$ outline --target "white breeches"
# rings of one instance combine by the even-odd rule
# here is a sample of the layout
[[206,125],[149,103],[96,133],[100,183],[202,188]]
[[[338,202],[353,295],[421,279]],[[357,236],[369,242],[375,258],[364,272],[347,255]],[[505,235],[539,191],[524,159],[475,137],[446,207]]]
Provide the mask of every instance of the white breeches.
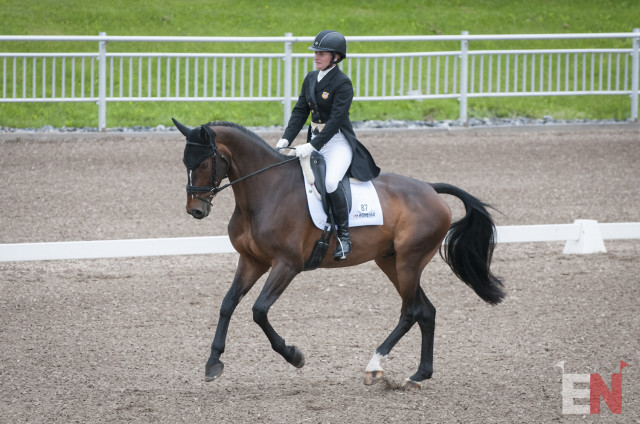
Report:
[[353,152],[348,142],[340,130],[319,152],[324,156],[326,164],[326,173],[325,184],[327,193],[333,193],[337,188],[339,183],[343,178],[352,162]]

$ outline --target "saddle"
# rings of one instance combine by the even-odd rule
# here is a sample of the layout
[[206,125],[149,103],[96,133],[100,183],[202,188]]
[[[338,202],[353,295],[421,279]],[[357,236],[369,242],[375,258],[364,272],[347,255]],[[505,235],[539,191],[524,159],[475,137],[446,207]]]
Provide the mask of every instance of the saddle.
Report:
[[[315,151],[300,160],[302,169],[307,181],[311,185],[315,195],[321,200],[324,210],[327,216],[327,220],[320,238],[316,240],[315,244],[310,256],[304,264],[304,270],[312,270],[317,268],[322,261],[328,249],[331,236],[335,231],[335,223],[326,191],[325,183],[326,169],[326,163],[323,156],[319,152]],[[350,179],[346,174],[341,183],[344,189],[349,210],[351,209],[352,201]]]
[[[324,158],[319,152],[315,151],[309,155],[300,159],[302,169],[308,183],[311,184],[314,194],[322,203],[325,212],[328,216],[330,207],[326,191],[325,183],[326,171],[326,163]],[[349,209],[352,207],[352,200],[351,187],[350,183],[351,179],[348,175],[345,175],[341,182],[345,192]]]

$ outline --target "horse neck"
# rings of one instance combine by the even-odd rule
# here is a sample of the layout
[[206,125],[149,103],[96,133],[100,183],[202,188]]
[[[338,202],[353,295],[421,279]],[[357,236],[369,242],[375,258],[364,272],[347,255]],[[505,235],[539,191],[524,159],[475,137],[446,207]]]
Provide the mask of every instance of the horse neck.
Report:
[[[230,162],[229,181],[233,182],[255,172],[283,161],[283,157],[265,142],[254,138],[238,129],[229,127],[219,127],[214,129],[218,135],[216,141],[220,148],[228,151]],[[257,174],[237,183],[232,186],[237,204],[245,203],[250,201],[255,203],[265,196],[272,196],[272,188],[283,178],[281,173],[288,167],[284,166]]]

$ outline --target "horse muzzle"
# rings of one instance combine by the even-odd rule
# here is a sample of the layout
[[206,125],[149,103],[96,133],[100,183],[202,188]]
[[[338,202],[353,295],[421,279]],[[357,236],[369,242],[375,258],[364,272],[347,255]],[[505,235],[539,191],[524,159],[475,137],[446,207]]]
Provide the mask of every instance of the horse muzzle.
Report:
[[192,216],[197,219],[202,219],[208,216],[210,212],[211,208],[210,204],[199,199],[194,197],[188,196],[190,197],[187,202],[186,208],[186,212]]

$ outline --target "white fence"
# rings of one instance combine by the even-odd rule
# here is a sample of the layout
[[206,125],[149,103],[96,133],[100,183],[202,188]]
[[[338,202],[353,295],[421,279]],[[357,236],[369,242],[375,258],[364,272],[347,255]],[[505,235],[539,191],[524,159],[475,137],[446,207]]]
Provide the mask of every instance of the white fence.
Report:
[[[208,237],[166,238],[120,240],[60,242],[44,243],[0,244],[0,262],[19,261],[77,259],[152,256],[206,254],[235,252],[227,236]],[[603,240],[628,239],[640,239],[640,222],[632,223],[598,223],[592,220],[577,220],[572,224],[520,226],[505,226],[497,227],[497,243],[534,242],[549,242],[566,241],[563,253],[570,254],[580,254],[606,252]]]
[[[282,102],[285,125],[303,78],[313,67],[312,54],[292,52],[295,43],[312,43],[313,37],[295,37],[289,33],[282,37],[156,37],[108,36],[101,32],[99,36],[22,36],[0,35],[0,43],[23,42],[35,43],[98,42],[98,51],[86,53],[0,53],[2,61],[2,83],[0,103],[35,102],[94,102],[98,104],[98,128],[106,128],[106,107],[108,102],[171,101],[207,102],[240,101]],[[348,42],[374,43],[420,43],[420,51],[390,53],[356,52],[351,48],[343,68],[353,81],[356,101],[447,99],[459,99],[459,120],[467,121],[467,99],[481,97],[607,95],[625,95],[631,98],[630,120],[638,120],[640,29],[625,33],[482,35],[470,35],[465,30],[460,36],[375,36],[347,37]],[[137,53],[107,52],[107,46],[148,43],[263,43],[284,45],[283,51],[271,53]],[[629,41],[628,48],[486,50],[472,50],[473,43],[485,41],[574,40],[600,40],[623,39]],[[444,42],[459,42],[459,51],[429,51],[429,47]]]

